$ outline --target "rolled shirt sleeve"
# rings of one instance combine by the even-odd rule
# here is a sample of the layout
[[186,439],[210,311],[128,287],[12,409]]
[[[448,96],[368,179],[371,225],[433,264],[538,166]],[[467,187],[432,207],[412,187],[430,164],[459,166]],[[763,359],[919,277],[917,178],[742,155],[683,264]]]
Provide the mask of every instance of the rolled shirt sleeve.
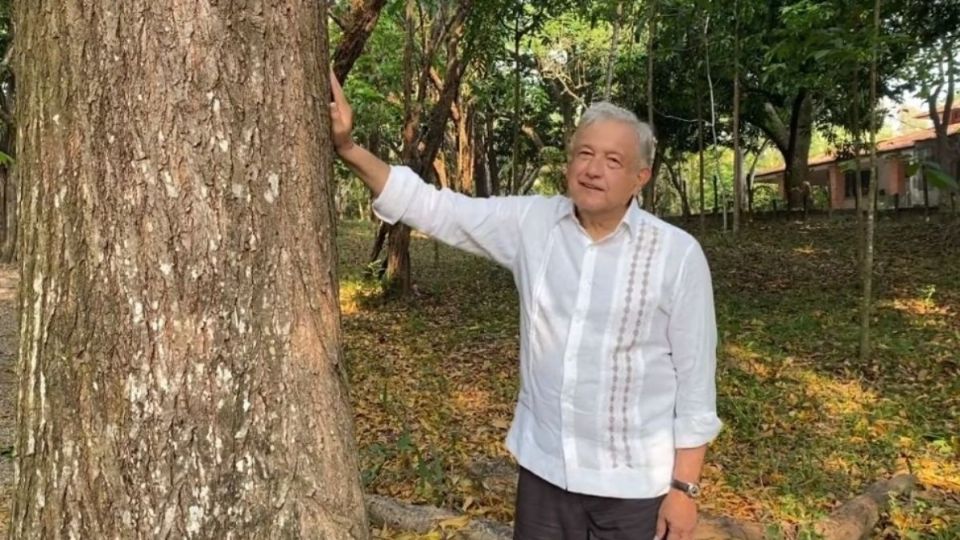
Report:
[[473,198],[457,193],[445,188],[439,190],[427,184],[409,167],[395,166],[391,169],[386,185],[373,204],[374,211],[379,218],[390,224],[401,222],[451,246],[488,258],[503,266],[512,268],[520,246],[520,226],[535,197],[507,197]]
[[673,307],[668,324],[668,337],[677,378],[677,390],[675,410],[674,437],[676,448],[695,448],[711,442],[720,432],[722,424],[716,413],[716,385],[715,381],[717,334],[712,283],[708,263],[700,245],[694,240],[681,263]]

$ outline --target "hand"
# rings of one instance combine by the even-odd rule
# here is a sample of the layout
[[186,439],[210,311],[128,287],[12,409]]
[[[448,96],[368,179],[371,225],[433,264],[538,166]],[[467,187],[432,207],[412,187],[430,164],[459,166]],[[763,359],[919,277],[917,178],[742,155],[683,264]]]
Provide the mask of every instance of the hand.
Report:
[[[660,507],[656,531],[656,540],[692,540],[697,521],[697,506],[695,501],[684,493],[671,488]],[[665,536],[669,533],[669,537]]]
[[333,100],[330,104],[331,132],[334,145],[338,153],[348,149],[353,146],[352,132],[353,124],[353,111],[346,99],[343,89],[332,70],[331,69],[330,76],[331,89],[333,96]]

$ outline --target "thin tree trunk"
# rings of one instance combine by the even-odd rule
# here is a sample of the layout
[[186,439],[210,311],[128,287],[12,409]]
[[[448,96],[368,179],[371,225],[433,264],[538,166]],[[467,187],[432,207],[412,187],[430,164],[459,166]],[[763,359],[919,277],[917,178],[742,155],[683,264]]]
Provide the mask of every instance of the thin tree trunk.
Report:
[[519,157],[520,135],[522,122],[521,95],[522,86],[521,81],[521,65],[520,48],[522,36],[521,27],[522,5],[517,8],[514,32],[514,59],[515,65],[513,95],[513,126],[511,160],[511,172],[508,193],[515,193],[519,186]]
[[734,233],[739,233],[740,225],[743,196],[743,156],[741,151],[740,130],[740,112],[741,100],[739,51],[740,47],[739,26],[739,1],[734,0],[734,9],[735,28],[734,35],[734,58],[735,62],[734,75],[733,132],[734,153],[733,204],[733,216],[732,229]]
[[616,10],[613,22],[613,27],[610,51],[607,67],[603,97],[604,101],[609,101],[611,98],[614,69],[617,58],[619,38],[623,15],[623,7],[624,0],[618,0]]
[[699,76],[697,79],[697,119],[698,159],[699,193],[699,213],[700,231],[701,235],[705,234],[706,229],[705,206],[705,177],[704,148],[704,123],[702,103],[702,90]]
[[5,233],[2,246],[0,249],[0,261],[7,263],[13,262],[16,258],[18,252],[19,224],[18,214],[19,212],[19,202],[18,198],[20,194],[19,185],[19,175],[15,169],[11,170],[7,169],[5,173],[4,192],[4,207]]
[[853,141],[855,165],[854,170],[855,177],[854,182],[855,199],[857,250],[857,263],[862,266],[864,261],[864,243],[866,236],[864,221],[861,179],[861,155],[863,150],[861,124],[859,71],[856,67],[851,79],[852,85],[851,94],[854,98],[853,105],[853,122],[854,126],[853,135]]
[[313,99],[328,92],[326,15],[321,3],[227,7],[168,0],[91,0],[47,4],[16,0],[18,106],[23,136],[18,143],[18,173],[23,185],[16,491],[10,525],[12,538],[368,538],[368,532],[341,359],[329,126],[326,102]]
[[[861,327],[860,358],[862,364],[869,359],[871,352],[870,325],[872,313],[874,245],[875,229],[876,200],[878,187],[878,167],[876,143],[876,110],[871,110],[870,121],[871,169],[870,186],[867,207],[865,254],[862,270],[863,290],[863,296],[861,312]],[[872,58],[870,72],[870,103],[872,109],[876,107],[877,91],[877,79],[880,18],[881,0],[875,0],[874,9],[874,27],[872,49]]]
[[[653,80],[654,74],[654,51],[657,9],[656,0],[649,0],[648,13],[648,29],[646,85],[647,91],[647,121],[655,134],[656,132],[654,114],[655,110],[654,105],[654,90]],[[653,170],[649,181],[643,189],[644,207],[648,212],[655,213],[656,182],[657,178],[655,169]]]

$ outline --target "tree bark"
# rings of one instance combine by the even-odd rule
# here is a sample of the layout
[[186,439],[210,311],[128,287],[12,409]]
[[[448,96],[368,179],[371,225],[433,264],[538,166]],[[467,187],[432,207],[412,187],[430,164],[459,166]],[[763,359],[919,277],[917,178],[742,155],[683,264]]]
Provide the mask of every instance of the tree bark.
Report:
[[457,174],[460,192],[473,196],[475,189],[474,182],[475,170],[475,152],[474,117],[471,104],[465,97],[461,96],[459,106],[455,109],[457,113],[455,120],[457,124]]
[[15,1],[19,126],[18,173],[23,185],[20,311],[19,399],[16,444],[16,492],[10,527],[13,538],[368,538],[368,533],[341,362],[329,129],[326,14],[320,2],[289,2],[281,6],[239,2],[222,5],[166,0],[89,0],[53,3]]
[[705,234],[706,229],[705,208],[705,189],[704,134],[704,119],[703,115],[701,78],[697,77],[697,116],[698,164],[699,194],[699,217],[700,231],[701,235]]
[[356,61],[362,53],[366,42],[376,27],[381,11],[387,0],[355,0],[349,21],[349,25],[345,30],[342,38],[333,55],[333,70],[341,84],[345,82],[349,73]]
[[688,222],[691,216],[691,212],[687,190],[687,184],[685,179],[676,171],[671,163],[664,160],[663,166],[667,171],[669,180],[677,192],[681,202],[681,208],[684,221]]
[[735,27],[734,38],[735,42],[734,49],[735,64],[734,75],[733,132],[734,153],[733,204],[733,218],[732,229],[734,233],[739,233],[743,199],[743,154],[741,150],[740,126],[741,97],[739,52],[740,47],[739,28],[739,2],[734,0],[734,11]]
[[[647,91],[647,121],[655,135],[654,104],[653,78],[654,74],[654,52],[657,6],[655,0],[650,0],[648,7],[648,29],[646,85]],[[643,207],[651,213],[655,213],[655,206],[657,171],[657,166],[652,167],[651,178],[643,189]]]
[[768,102],[765,106],[765,114],[756,124],[774,143],[781,154],[785,163],[784,186],[787,208],[800,202],[798,195],[802,185],[808,179],[809,173],[808,160],[813,131],[813,102],[806,90],[800,90],[791,105],[789,124],[784,124],[776,107]]
[[878,44],[880,27],[881,0],[875,0],[874,9],[874,27],[872,51],[872,60],[870,70],[870,101],[871,107],[870,118],[871,171],[867,206],[865,248],[862,272],[863,294],[861,312],[860,363],[866,362],[871,354],[870,326],[872,313],[874,245],[878,183],[878,167],[876,137],[877,127],[876,101],[877,97]]
[[606,71],[603,98],[606,101],[611,100],[614,69],[616,63],[618,50],[620,30],[623,16],[624,0],[618,0],[615,13],[612,21],[613,27],[610,50]]

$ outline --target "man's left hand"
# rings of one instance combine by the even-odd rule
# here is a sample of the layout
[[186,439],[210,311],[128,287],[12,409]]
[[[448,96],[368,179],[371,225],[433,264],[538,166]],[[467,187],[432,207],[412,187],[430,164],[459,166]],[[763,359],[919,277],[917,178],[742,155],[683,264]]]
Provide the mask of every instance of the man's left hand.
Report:
[[679,491],[671,489],[661,504],[657,523],[656,540],[692,540],[697,521],[697,504],[691,497]]

